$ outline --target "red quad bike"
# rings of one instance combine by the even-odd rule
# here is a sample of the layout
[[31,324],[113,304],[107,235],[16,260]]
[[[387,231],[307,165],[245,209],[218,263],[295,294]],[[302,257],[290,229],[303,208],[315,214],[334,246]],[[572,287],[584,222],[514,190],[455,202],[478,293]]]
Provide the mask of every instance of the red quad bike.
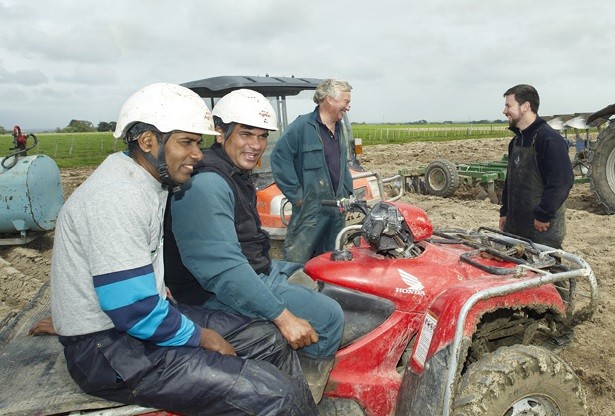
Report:
[[341,211],[361,211],[365,216],[363,224],[346,227],[338,237],[338,250],[312,259],[305,266],[307,273],[318,282],[322,292],[336,299],[345,310],[346,324],[343,340],[320,406],[322,415],[580,415],[587,414],[584,391],[575,373],[555,352],[571,340],[573,327],[591,317],[598,303],[598,290],[595,277],[589,265],[577,256],[488,228],[481,228],[475,231],[449,230],[434,232],[426,213],[415,206],[400,202],[379,202],[371,209],[362,201],[343,200],[322,202],[337,205]]
[[[574,326],[590,318],[598,305],[598,289],[595,277],[589,265],[579,257],[487,228],[474,231],[454,230],[435,231],[425,213],[418,207],[402,202],[378,202],[371,209],[365,201],[344,200],[323,202],[363,217],[362,224],[347,226],[338,236],[338,250],[310,259],[305,270],[318,284],[319,290],[339,301],[345,313],[346,323],[342,344],[319,407],[322,415],[354,416],[421,415],[547,416],[587,414],[584,392],[577,376],[556,352],[571,341]],[[49,313],[49,288],[45,286],[32,304],[16,317],[0,323],[0,377],[7,382],[0,383],[0,413],[4,415],[36,414],[41,415],[171,415],[163,411],[109,402],[82,393],[68,375],[60,345],[54,337],[33,337],[26,334],[28,327]]]

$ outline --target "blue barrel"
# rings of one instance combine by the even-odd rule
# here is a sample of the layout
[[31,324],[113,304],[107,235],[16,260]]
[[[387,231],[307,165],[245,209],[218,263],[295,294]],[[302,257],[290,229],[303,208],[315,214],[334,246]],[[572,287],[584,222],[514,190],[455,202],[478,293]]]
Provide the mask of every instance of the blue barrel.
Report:
[[17,162],[11,169],[6,169],[0,166],[0,233],[8,234],[17,232],[23,234],[27,231],[48,231],[54,229],[57,217],[64,202],[63,192],[59,168],[53,159],[44,155],[20,157]]

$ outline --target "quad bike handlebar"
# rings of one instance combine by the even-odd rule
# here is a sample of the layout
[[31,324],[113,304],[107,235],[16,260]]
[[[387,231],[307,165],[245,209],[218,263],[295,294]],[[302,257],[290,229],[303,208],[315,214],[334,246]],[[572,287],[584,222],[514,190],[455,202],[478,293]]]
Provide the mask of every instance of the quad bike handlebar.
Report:
[[367,202],[368,201],[356,199],[354,196],[351,196],[347,198],[343,198],[336,200],[322,200],[321,204],[324,206],[333,207],[337,207],[340,213],[355,212],[359,212],[366,215],[369,213],[369,208]]
[[370,207],[366,200],[359,200],[352,197],[335,200],[323,200],[322,205],[326,206],[337,207],[340,213],[354,212],[361,213],[364,217],[361,224],[344,227],[337,235],[335,249],[340,252],[347,242],[360,235],[366,240],[375,252],[392,257],[413,257],[418,254],[415,249],[413,233],[402,214],[397,207],[386,201],[381,201]]

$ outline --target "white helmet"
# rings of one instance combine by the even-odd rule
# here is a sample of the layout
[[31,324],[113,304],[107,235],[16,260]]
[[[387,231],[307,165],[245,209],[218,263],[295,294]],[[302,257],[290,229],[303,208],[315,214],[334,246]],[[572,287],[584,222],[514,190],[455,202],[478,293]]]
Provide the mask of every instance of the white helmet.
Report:
[[214,128],[211,112],[201,97],[190,89],[179,85],[167,83],[156,83],[144,87],[129,97],[122,106],[114,134],[115,139],[124,136],[128,130],[135,122],[142,122],[155,126],[161,133],[167,133],[175,130],[199,134],[218,135]]
[[277,130],[277,119],[275,111],[269,101],[261,94],[255,91],[247,89],[239,89],[231,92],[222,97],[213,108],[212,114],[220,118],[225,124],[236,123],[269,130],[273,131]]

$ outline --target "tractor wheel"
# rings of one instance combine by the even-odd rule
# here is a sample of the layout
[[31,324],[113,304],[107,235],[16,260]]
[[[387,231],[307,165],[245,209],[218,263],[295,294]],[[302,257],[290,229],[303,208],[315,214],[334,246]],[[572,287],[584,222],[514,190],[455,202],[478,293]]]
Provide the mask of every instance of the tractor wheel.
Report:
[[453,416],[500,415],[511,416],[530,415],[543,415],[547,416],[566,415],[587,415],[585,395],[578,378],[571,368],[558,356],[540,347],[529,345],[517,345],[501,348],[470,365],[459,386],[457,397],[455,399]]
[[425,170],[425,186],[427,194],[429,194],[441,197],[448,197],[454,194],[459,186],[460,182],[459,176],[455,164],[447,160],[437,160],[430,163]]
[[591,142],[590,147],[588,176],[590,180],[591,188],[594,192],[599,203],[604,207],[607,214],[611,214],[615,213],[615,123],[611,123],[607,128],[600,133],[596,141]]

